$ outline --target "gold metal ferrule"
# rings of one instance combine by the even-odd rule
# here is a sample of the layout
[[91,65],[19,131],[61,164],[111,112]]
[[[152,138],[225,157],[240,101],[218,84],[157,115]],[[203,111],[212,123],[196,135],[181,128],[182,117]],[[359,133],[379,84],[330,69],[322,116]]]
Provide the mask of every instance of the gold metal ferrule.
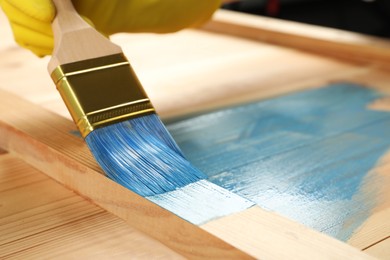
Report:
[[155,111],[150,101],[126,58],[122,53],[108,56],[66,64],[59,66],[52,72],[51,76],[67,107],[72,117],[84,138],[94,129],[143,115],[154,113]]

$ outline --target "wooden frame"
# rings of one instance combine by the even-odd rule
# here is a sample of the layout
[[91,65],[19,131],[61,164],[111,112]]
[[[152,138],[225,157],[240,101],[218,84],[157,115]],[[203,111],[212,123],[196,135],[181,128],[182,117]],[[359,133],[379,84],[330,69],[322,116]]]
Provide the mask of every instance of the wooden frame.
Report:
[[[105,178],[91,156],[82,140],[69,133],[75,130],[72,122],[7,92],[1,91],[0,116],[0,147],[19,157],[62,184],[89,199],[106,210],[122,218],[133,227],[155,238],[185,257],[192,258],[208,258],[247,257],[280,259],[293,256],[297,258],[327,258],[344,259],[350,257],[357,259],[369,258],[367,255],[348,245],[272,213],[263,210],[257,207],[198,226],[190,224],[160,207]],[[344,32],[342,38],[336,31],[236,14],[221,10],[205,28],[206,30],[268,42],[349,60],[355,64],[379,67],[380,71],[363,68],[350,68],[350,73],[354,79],[365,78],[371,75],[382,75],[382,70],[387,70],[390,61],[389,42]],[[218,106],[249,100],[245,92],[241,97],[226,98],[222,94],[213,105],[207,98],[191,105],[182,114],[194,112]],[[271,91],[261,94],[263,98],[294,90],[288,88],[279,92]],[[167,117],[178,114],[172,113],[161,105],[162,114]],[[311,85],[313,81],[307,81],[302,87]],[[293,33],[285,31],[285,28],[293,28]],[[334,73],[331,78],[337,78],[338,73]],[[383,85],[379,81],[378,90]],[[388,91],[383,86],[382,91]],[[313,29],[316,33],[311,35]],[[316,48],[310,48],[315,44]],[[179,93],[177,99],[181,98]]]
[[[197,227],[186,222],[156,205],[113,182],[104,176],[92,157],[82,139],[70,134],[74,128],[73,123],[26,101],[5,92],[0,92],[5,101],[0,104],[0,146],[19,157],[64,185],[82,195],[108,211],[122,218],[133,227],[155,238],[184,256],[191,258],[205,257],[210,258],[245,258],[251,256],[258,258],[274,258],[294,256],[301,258],[310,256],[319,259],[323,257],[345,258],[352,255],[357,259],[363,259],[367,257],[356,249],[310,229],[257,207],[251,208],[243,212],[216,220]],[[25,118],[35,118],[30,124]],[[275,248],[281,246],[284,250],[276,251]],[[9,107],[13,108],[10,113]]]
[[203,29],[213,32],[228,34],[287,47],[311,52],[333,57],[345,59],[362,63],[383,63],[388,66],[390,62],[390,45],[389,41],[379,38],[346,31],[303,24],[302,23],[288,22],[270,18],[258,17],[247,15],[243,16],[237,13],[222,10],[215,15],[214,20],[206,25]]

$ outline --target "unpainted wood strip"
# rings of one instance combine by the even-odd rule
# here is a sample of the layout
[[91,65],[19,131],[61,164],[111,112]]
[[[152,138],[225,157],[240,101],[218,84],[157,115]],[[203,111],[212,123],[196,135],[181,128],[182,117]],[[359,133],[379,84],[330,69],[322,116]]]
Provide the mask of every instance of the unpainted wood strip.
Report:
[[154,88],[150,96],[155,99],[156,108],[162,117],[175,117],[223,107],[229,105],[260,100],[303,90],[322,86],[334,78],[341,78],[345,75],[360,73],[368,68],[361,68],[329,59],[301,53],[280,48],[276,50],[270,47],[270,55],[264,55],[263,50],[264,46],[251,46],[251,51],[242,51],[243,55],[230,58],[201,62],[202,70],[191,69],[191,65],[187,67],[182,64],[182,70],[178,71],[167,68],[166,75],[175,75],[175,80],[160,79],[160,88]]
[[[382,201],[379,208],[375,208],[371,214],[370,218],[357,230],[349,240],[348,243],[358,248],[363,249],[371,246],[382,240],[390,234],[390,222],[387,220],[390,219],[390,206],[388,201]],[[351,75],[344,78],[347,81],[354,82],[365,85],[369,88],[372,88],[385,94],[386,95],[390,95],[390,91],[389,70],[382,68],[378,68],[374,69],[371,69],[357,75]],[[372,174],[375,174],[384,178],[383,183],[390,178],[389,174],[390,160],[390,151],[388,151],[386,155],[381,160],[379,164],[372,170]],[[386,112],[390,110],[389,102],[387,97],[383,97],[369,104],[367,108],[379,111],[384,111]],[[377,192],[388,193],[388,188]]]
[[[135,258],[146,259],[156,258],[161,259],[181,259],[183,258],[163,245],[128,226],[125,222],[72,192],[21,160],[8,154],[0,156],[0,201],[1,207],[0,230],[0,259],[70,259],[77,258],[90,259],[94,258],[103,259],[126,259],[130,256]],[[34,185],[37,183],[45,184],[40,186]],[[39,200],[39,204],[31,203]]]
[[226,241],[245,251],[249,251],[263,259],[345,259],[349,258],[358,259],[372,259],[367,255],[362,253],[355,248],[349,246],[342,242],[310,229],[300,224],[291,221],[268,211],[266,211],[257,206],[245,211],[210,222],[201,226],[202,228],[219,237],[223,237]]
[[[328,58],[315,55],[256,41],[198,30],[187,30],[174,34],[163,35],[141,34],[117,34],[112,37],[113,41],[123,47],[124,52],[129,59],[158,112],[162,118],[180,116],[234,104],[268,98],[294,91],[326,85],[328,81],[348,75],[359,73],[366,68]],[[1,88],[14,93],[36,103],[43,104],[46,108],[66,116],[69,115],[45,68],[49,58],[39,59],[16,45],[13,41],[11,32],[5,33],[10,28],[4,28],[4,39],[10,42],[0,46],[1,57],[0,68],[4,73],[0,74]],[[0,23],[6,19],[0,11]]]
[[229,244],[194,225],[187,222],[155,204],[121,186],[105,177],[88,150],[82,139],[69,133],[75,129],[72,122],[31,103],[0,90],[0,95],[2,99],[0,103],[0,147],[4,147],[12,154],[16,155],[36,168],[110,212],[122,218],[133,227],[151,236],[185,257],[194,259],[201,258],[240,258],[247,259],[252,257]]
[[[377,206],[373,209],[369,218],[355,231],[353,235],[348,241],[349,244],[360,249],[364,249],[369,247],[386,238],[390,235],[390,203],[388,193],[388,186],[371,183],[367,185],[368,183],[362,187],[367,192],[372,192],[384,194],[383,199],[377,202]],[[389,183],[390,179],[390,151],[389,151],[370,172],[367,177],[367,179],[371,179],[381,183]],[[375,178],[371,178],[371,176],[375,176]]]
[[[286,247],[285,251],[280,249],[280,244],[284,245],[291,242],[285,231],[290,230],[302,235],[298,243],[303,251],[299,253],[309,258],[319,256],[318,250],[323,253],[322,258],[353,256],[358,259],[367,257],[355,249],[334,239],[321,234],[309,231],[301,232],[306,229],[293,222],[258,208],[221,219],[199,228],[186,222],[154,204],[109,180],[101,174],[80,138],[71,136],[68,132],[72,129],[71,122],[6,92],[0,91],[1,96],[4,100],[0,104],[0,145],[63,184],[81,194],[107,210],[123,218],[132,226],[159,240],[179,253],[191,258],[216,257],[226,258],[231,257],[247,258],[248,256],[234,247],[238,246],[248,254],[258,258],[265,258],[269,256],[279,258],[288,254],[293,257],[296,253],[295,247]],[[10,112],[9,107],[15,107]],[[264,239],[269,242],[263,244]]]
[[367,253],[379,259],[387,260],[390,259],[390,237],[387,237],[387,238],[380,242],[364,250]]
[[[366,86],[368,88],[372,88],[388,96],[390,95],[390,72],[387,68],[372,66],[368,69],[362,71],[362,73],[346,75],[343,77],[343,81],[356,83],[360,85]],[[388,103],[382,103],[382,107],[386,105]]]
[[373,213],[371,217],[361,226],[351,238],[347,243],[357,248],[364,249],[373,245],[390,235],[389,231],[390,229],[390,225],[389,221],[390,215],[390,209],[389,208],[385,209],[379,210],[377,213]]
[[204,26],[205,30],[237,36],[261,41],[302,50],[364,63],[368,63],[378,62],[390,65],[390,42],[386,40],[375,37],[334,29],[294,22],[256,16],[224,10],[220,10],[215,14],[213,20]]
[[384,111],[390,111],[390,97],[386,97],[379,99],[374,102],[371,104],[370,104],[368,108],[375,110]]
[[[16,163],[13,157],[8,154],[4,154],[0,156],[0,161],[1,165],[0,172],[1,176],[0,183],[0,193],[11,190],[28,185],[32,183],[36,183],[45,180],[45,175],[40,175],[36,176],[29,173],[31,172],[26,169],[25,163]],[[11,172],[15,172],[18,174],[8,174]],[[32,166],[27,166],[30,167]]]

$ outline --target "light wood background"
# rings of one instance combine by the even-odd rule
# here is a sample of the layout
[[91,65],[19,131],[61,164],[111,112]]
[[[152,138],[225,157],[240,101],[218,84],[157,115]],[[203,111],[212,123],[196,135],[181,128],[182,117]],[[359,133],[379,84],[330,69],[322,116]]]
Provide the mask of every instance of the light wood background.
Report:
[[[118,34],[111,38],[121,45],[160,114],[165,119],[238,103],[267,98],[286,93],[321,86],[330,82],[347,81],[367,85],[390,95],[388,43],[352,34],[333,31],[332,37],[320,41],[331,42],[340,38],[346,41],[346,45],[356,42],[361,48],[352,49],[357,56],[345,55],[350,49],[344,47],[343,51],[336,49],[321,52],[321,48],[313,49],[312,40],[318,35],[329,35],[329,31],[314,30],[316,35],[311,34],[289,44],[292,38],[279,31],[278,40],[267,43],[258,41],[253,35],[257,35],[258,29],[251,19],[238,20],[239,30],[229,24],[230,19],[234,20],[239,18],[223,13],[217,15],[218,21],[209,25],[207,31],[189,30],[170,35],[156,35],[148,34],[132,35]],[[10,258],[70,257],[97,258],[125,258],[130,255],[139,258],[180,258],[181,256],[161,243],[127,225],[124,221],[65,188],[17,158],[15,154],[2,152],[0,156],[0,196],[1,200],[0,223],[1,240],[0,244],[2,256]],[[67,112],[46,71],[48,58],[39,59],[14,44],[4,16],[0,13],[0,88],[24,98],[46,109],[68,118]],[[352,246],[383,259],[389,258],[389,207],[372,216],[349,242]],[[291,29],[289,33],[302,30],[297,24],[279,23],[268,19],[260,22]],[[389,109],[389,101],[385,99],[373,105],[378,109]],[[210,224],[206,231],[216,230],[214,234],[224,237],[224,231]],[[247,39],[226,35],[246,31]],[[241,245],[240,249],[245,251],[250,245]],[[33,129],[33,121],[28,126]],[[261,36],[259,40],[268,40]],[[364,55],[358,55],[360,49]],[[241,242],[229,241],[233,244]]]

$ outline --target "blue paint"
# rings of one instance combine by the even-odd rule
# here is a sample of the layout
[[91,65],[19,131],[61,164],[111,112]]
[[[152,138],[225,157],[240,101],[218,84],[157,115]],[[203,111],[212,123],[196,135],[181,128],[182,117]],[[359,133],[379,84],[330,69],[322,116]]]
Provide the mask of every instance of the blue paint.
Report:
[[146,198],[184,219],[194,224],[199,225],[206,223],[214,219],[242,211],[256,204],[214,184],[205,180],[199,181],[173,191],[162,194],[151,196]]
[[206,176],[191,164],[188,160],[184,158],[180,150],[156,114],[139,117],[102,127],[95,130],[86,136],[85,140],[95,158],[108,177],[116,182],[138,194],[145,197],[168,192],[205,178]]
[[345,241],[367,218],[375,206],[377,193],[363,194],[361,190],[369,171],[390,148],[390,113],[370,110],[366,106],[383,95],[372,90],[350,84],[336,84],[328,87],[303,92],[255,103],[214,112],[171,123],[168,128],[188,159],[197,167],[207,174],[210,181],[256,203],[262,207],[279,213],[311,227]]
[[[94,136],[91,146],[95,147],[94,156],[102,152],[102,147],[106,148],[109,157],[114,157],[114,162],[109,158],[104,158],[101,163],[110,177],[120,184],[138,193],[153,202],[197,226],[217,218],[236,213],[251,207],[256,204],[243,198],[204,179],[205,175],[195,168],[183,157],[179,149],[167,133],[164,126],[160,124],[156,115],[145,118],[137,118],[126,122],[118,123],[101,130],[94,130],[99,132],[98,137]],[[141,184],[137,184],[131,179],[131,175],[141,176],[142,180]],[[170,188],[168,192],[162,192],[148,183],[161,185],[164,189]],[[138,161],[142,161],[144,156],[146,160],[138,169],[132,166]],[[74,130],[70,132],[74,136],[82,138],[78,130]],[[142,127],[147,118],[154,127],[147,125]],[[141,134],[146,135],[147,141],[140,139]],[[161,136],[168,141],[154,140]],[[199,177],[204,178],[198,181],[190,178]],[[122,174],[117,176],[113,175],[118,171]],[[156,169],[164,173],[155,173]],[[155,149],[159,149],[156,156]],[[128,171],[121,168],[128,167]],[[106,157],[108,155],[104,154],[100,156]],[[139,128],[132,131],[133,127]],[[184,174],[188,178],[182,178]],[[159,166],[150,165],[153,163]],[[138,148],[138,152],[133,150]],[[115,154],[120,151],[120,155]],[[130,135],[133,139],[129,140]],[[147,189],[152,187],[151,191]],[[169,162],[168,166],[164,165]]]
[[74,136],[80,138],[82,138],[82,136],[79,130],[71,130],[69,133]]

